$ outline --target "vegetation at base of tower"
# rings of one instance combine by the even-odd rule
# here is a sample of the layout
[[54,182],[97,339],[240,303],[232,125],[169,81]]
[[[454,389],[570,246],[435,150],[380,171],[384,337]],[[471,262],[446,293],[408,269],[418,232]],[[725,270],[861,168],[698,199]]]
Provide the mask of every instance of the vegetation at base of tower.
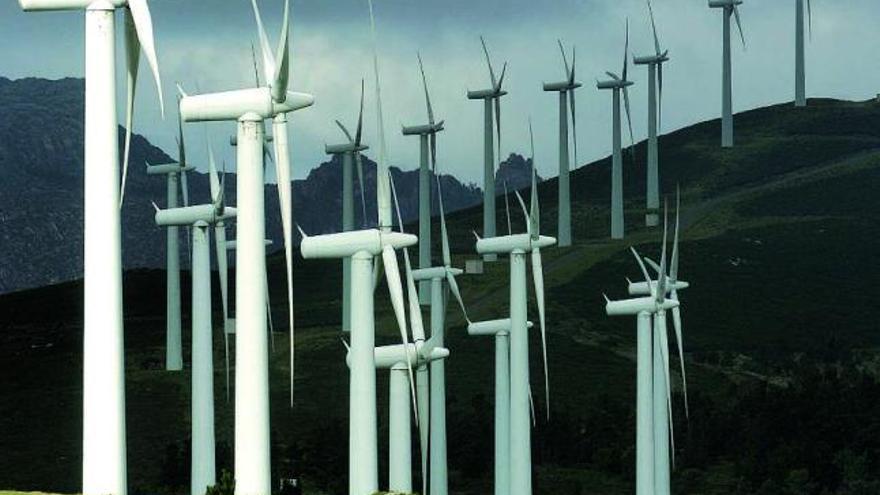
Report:
[[234,495],[235,491],[235,480],[233,474],[224,468],[221,473],[218,481],[215,485],[208,487],[205,495]]

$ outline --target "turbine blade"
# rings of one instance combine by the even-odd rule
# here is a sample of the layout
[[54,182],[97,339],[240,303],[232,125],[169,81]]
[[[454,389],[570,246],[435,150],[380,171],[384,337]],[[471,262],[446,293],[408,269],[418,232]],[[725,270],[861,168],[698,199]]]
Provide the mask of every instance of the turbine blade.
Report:
[[271,347],[270,348],[272,353],[276,352],[275,351],[275,347],[274,324],[271,307],[269,286],[268,283],[268,279],[267,277],[265,286],[266,304],[267,315],[268,323],[268,329],[270,340]]
[[537,176],[535,160],[534,143],[534,137],[531,120],[529,118],[529,129],[531,152],[531,160],[532,164],[531,175],[531,200],[529,216],[531,238],[537,240],[540,234],[540,221],[539,196],[537,186]]
[[256,0],[251,0],[251,2],[257,25],[258,31],[258,36],[261,48],[261,54],[263,61],[263,67],[264,77],[268,84],[269,82],[274,80],[275,72],[276,72],[275,61],[273,57],[268,39],[263,23],[258,5]]
[[569,85],[573,85],[575,81],[576,54],[576,48],[573,44],[572,49],[572,59],[571,70],[569,76]]
[[462,311],[462,314],[469,325],[471,321],[468,315],[460,293],[460,290],[454,275],[449,271],[449,267],[447,265],[446,277],[449,290],[451,291]]
[[180,172],[180,184],[183,202],[184,207],[189,206],[189,193],[187,176],[187,172],[185,170]]
[[661,50],[658,36],[655,21],[652,5],[650,0],[646,0],[649,11],[655,47],[655,52],[657,56],[661,56]]
[[[404,300],[403,291],[400,278],[400,274],[396,254],[391,245],[384,245],[382,251],[382,264],[383,264],[392,305],[400,332],[401,340],[406,350],[407,362],[414,414],[417,410],[417,403],[415,389],[415,382],[412,369],[412,357],[409,351]],[[418,418],[417,413],[415,418],[418,427]]]
[[664,221],[663,240],[660,266],[657,289],[655,297],[658,304],[662,303],[666,296],[667,277],[667,244],[668,222],[668,209],[665,203],[664,205]]
[[630,152],[634,155],[634,137],[632,125],[630,106],[630,100],[628,90],[625,86],[622,90],[624,98],[625,109],[627,118],[629,132],[631,140]]
[[486,60],[489,69],[490,77],[491,84],[493,88],[497,88],[497,83],[494,71],[486,44],[484,39],[481,34],[480,39],[482,47]]
[[431,169],[432,173],[436,174],[436,132],[431,132],[429,140],[431,157]]
[[420,55],[421,54],[417,52],[418,61],[424,89],[426,101],[427,111],[429,124],[434,125],[434,116],[430,98],[427,83],[422,60]]
[[[686,418],[689,419],[689,404],[687,392],[687,383],[685,369],[685,364],[683,350],[682,324],[680,312],[680,307],[674,307],[672,310],[673,323],[675,332],[679,356],[682,379],[682,386],[685,408]],[[673,300],[678,301],[677,291],[673,290],[671,296]]]
[[289,47],[290,0],[285,0],[281,34],[276,54],[276,59],[278,62],[272,81],[271,88],[273,100],[280,103],[286,101],[289,76],[289,66],[290,62]]
[[628,57],[629,52],[628,50],[629,38],[628,17],[626,20],[625,51],[624,52],[623,60],[622,79],[627,81],[628,65]]
[[574,159],[574,168],[578,168],[578,141],[576,113],[575,90],[573,89],[569,91],[569,101],[572,126],[572,136]]
[[807,5],[808,27],[810,41],[812,38],[812,19],[811,0],[807,0]]
[[616,81],[620,81],[621,80],[619,76],[612,72],[608,71],[604,72],[611,78]]
[[255,87],[259,88],[261,86],[258,68],[257,60],[255,51],[253,43],[251,43],[252,59],[253,66],[254,70],[255,83]]
[[570,66],[569,66],[566,54],[562,43],[559,38],[557,41],[563,59],[565,70],[565,77],[570,79],[571,73]]
[[530,410],[530,415],[532,422],[532,428],[536,427],[536,415],[533,396],[532,391],[531,385],[529,383],[528,391],[528,395]]
[[527,233],[531,234],[531,224],[527,208],[523,199],[519,191],[514,191],[524,215],[527,231]]
[[744,49],[746,48],[746,44],[743,31],[740,17],[739,10],[735,5],[732,9],[734,15],[738,30],[739,31]]
[[505,179],[503,182],[504,188],[504,192],[505,210],[507,222],[508,230],[508,235],[512,235],[512,228],[509,204],[508,195],[508,189],[507,182]]
[[[364,91],[365,89],[364,80],[362,77],[361,84],[361,91],[359,111],[358,120],[354,142],[355,146],[360,146],[361,142],[362,135],[363,121],[364,97]],[[346,132],[346,133],[351,141],[351,136]]]
[[[416,385],[418,402],[417,407],[420,425],[430,425],[430,386],[428,369],[426,365],[421,365],[417,368],[416,377]],[[420,448],[422,467],[422,493],[427,494],[428,482],[428,460],[430,437],[430,427],[419,428],[420,442]]]
[[547,419],[549,420],[550,416],[549,383],[546,337],[545,304],[545,300],[543,270],[540,249],[537,248],[532,250],[531,254],[533,275],[536,299],[538,308],[542,343],[542,352],[545,382],[545,394]]
[[290,389],[290,407],[293,408],[294,390],[294,365],[295,333],[293,299],[293,236],[292,213],[291,170],[288,142],[288,125],[286,120],[274,120],[273,125],[276,178],[284,244],[288,305],[289,341]]
[[657,64],[658,76],[658,133],[662,132],[661,131],[662,125],[662,112],[663,90],[663,63],[661,62]]
[[677,186],[676,195],[675,231],[673,241],[673,247],[671,259],[669,275],[673,283],[677,281],[679,254],[680,217],[680,190]]
[[666,384],[666,401],[670,440],[670,445],[672,468],[674,470],[675,461],[674,457],[675,453],[674,424],[672,417],[672,403],[669,358],[666,311],[659,311],[655,316],[655,327],[659,332],[659,336],[660,352],[665,374]]
[[338,120],[334,120],[337,125],[348,139],[350,143],[354,144],[355,142],[350,133],[344,125]]
[[367,221],[366,198],[365,191],[364,174],[361,153],[359,152],[355,152],[356,166],[357,173],[360,190],[361,201],[362,205],[362,223],[365,225]]
[[647,284],[650,289],[652,286],[651,279],[646,268],[644,262],[643,264],[642,258],[638,253],[634,247],[629,247],[636,260],[641,270]]
[[120,190],[119,208],[123,206],[129,158],[130,158],[130,144],[132,131],[133,111],[138,69],[139,65],[140,46],[132,13],[130,9],[125,9],[125,39],[126,55],[127,77],[127,96],[126,105],[124,149],[123,157],[122,176]]
[[227,257],[225,225],[221,222],[214,225],[215,234],[214,238],[215,242],[215,253],[217,260],[218,275],[220,284],[220,288],[223,317],[224,352],[226,383],[226,399],[228,403],[230,398],[229,387],[229,336],[226,330],[229,321],[228,314],[228,271],[227,267],[228,261]]
[[451,266],[451,258],[450,247],[448,237],[448,233],[446,225],[444,208],[442,190],[439,177],[435,175],[435,178],[437,185],[439,208],[440,208],[441,226],[442,254],[443,264],[447,267]]
[[[385,136],[383,109],[381,97],[381,88],[376,31],[372,0],[368,0],[372,46],[373,63],[375,86],[375,93],[377,113],[377,131],[379,143],[379,153],[377,167],[377,197],[378,223],[380,228],[384,230],[392,225],[391,202],[389,187],[389,170],[387,160],[387,144]],[[380,264],[377,269],[382,269]]]
[[496,144],[497,151],[496,162],[500,165],[502,161],[501,152],[501,115],[500,96],[496,96],[494,99],[494,109],[497,139]]

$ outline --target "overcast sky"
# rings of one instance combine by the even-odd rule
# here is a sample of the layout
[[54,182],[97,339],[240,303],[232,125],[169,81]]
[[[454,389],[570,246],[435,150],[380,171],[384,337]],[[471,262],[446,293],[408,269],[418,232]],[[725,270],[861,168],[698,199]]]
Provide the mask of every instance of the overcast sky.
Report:
[[[391,164],[414,169],[418,159],[418,139],[400,136],[400,124],[422,124],[426,117],[415,52],[422,52],[437,118],[446,120],[446,130],[439,138],[439,169],[478,183],[482,181],[482,103],[465,99],[466,90],[488,87],[488,73],[480,50],[479,35],[485,35],[496,67],[509,60],[502,112],[502,154],[527,151],[527,117],[535,122],[538,170],[545,176],[557,175],[558,100],[555,94],[541,92],[541,82],[562,79],[564,70],[555,39],[578,46],[577,78],[585,84],[577,93],[580,163],[609,154],[611,94],[595,90],[595,80],[607,70],[621,70],[625,19],[630,19],[631,53],[648,55],[653,49],[645,0],[375,0],[387,131]],[[292,90],[315,94],[316,106],[294,114],[291,138],[296,179],[325,159],[322,145],[343,139],[332,121],[338,118],[354,127],[360,78],[367,78],[365,142],[375,147],[375,111],[366,0],[292,0]],[[142,60],[135,129],[175,157],[176,112],[174,82],[179,81],[191,92],[229,90],[253,85],[250,48],[256,30],[249,0],[152,0],[151,5],[166,100],[166,121],[160,121],[155,88]],[[653,0],[662,45],[670,50],[671,61],[665,68],[664,132],[720,115],[721,13],[701,0]],[[880,91],[880,34],[880,3],[876,0],[814,0],[812,41],[807,45],[807,95],[866,100]],[[734,44],[734,111],[792,100],[794,84],[794,0],[746,0],[740,9],[748,48]],[[52,78],[83,75],[83,16],[81,12],[23,13],[13,0],[0,1],[0,75],[14,79],[29,76]],[[647,118],[646,69],[631,67],[633,124],[637,140],[644,138]],[[206,143],[200,123],[186,125],[189,159],[201,168]],[[234,164],[228,142],[234,123],[212,123],[207,126],[216,151]],[[259,0],[273,45],[277,39],[283,1]],[[119,109],[121,118],[124,104],[124,55],[119,38]]]

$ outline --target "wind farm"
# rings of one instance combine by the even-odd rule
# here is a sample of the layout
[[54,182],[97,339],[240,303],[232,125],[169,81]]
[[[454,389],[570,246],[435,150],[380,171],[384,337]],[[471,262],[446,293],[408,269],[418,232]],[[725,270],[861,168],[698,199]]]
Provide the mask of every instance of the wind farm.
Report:
[[[559,8],[511,7],[542,26],[531,50],[497,28],[487,5],[470,5],[481,24],[449,23],[460,14],[421,4],[433,24],[389,3],[355,0],[345,9],[346,32],[332,48],[313,37],[325,8],[288,0],[250,0],[215,6],[217,19],[234,14],[242,29],[189,28],[187,51],[215,36],[226,58],[180,57],[167,5],[62,0],[21,0],[15,18],[40,17],[32,10],[86,10],[86,80],[0,79],[0,102],[24,133],[0,124],[0,169],[13,157],[22,164],[0,186],[1,290],[26,273],[67,263],[82,271],[45,285],[0,294],[0,356],[14,371],[0,375],[0,488],[44,493],[209,495],[378,494],[783,494],[850,495],[880,490],[877,472],[880,339],[868,310],[873,300],[880,205],[873,194],[880,172],[880,102],[860,88],[826,97],[829,61],[811,56],[809,101],[806,97],[804,35],[813,19],[810,2],[795,2],[795,56],[751,50],[735,61],[743,76],[732,78],[731,23],[739,21],[741,1],[682,6],[635,0],[608,9],[602,33],[568,31]],[[128,89],[115,92],[114,9],[125,14]],[[790,1],[784,6],[747,5],[754,46],[766,38],[766,22],[792,16]],[[157,97],[134,92],[141,50],[159,89],[160,106],[133,113]],[[764,80],[776,99],[757,105],[753,59],[773,60],[787,55]],[[822,4],[810,53],[828,54],[829,29],[839,18]],[[717,11],[723,12],[721,91],[712,40],[684,43],[717,30]],[[177,109],[164,108],[162,81],[178,91]],[[78,256],[45,256],[73,248]],[[432,36],[449,28],[464,36]],[[424,26],[417,37],[402,26]],[[721,94],[720,119],[712,108]]]

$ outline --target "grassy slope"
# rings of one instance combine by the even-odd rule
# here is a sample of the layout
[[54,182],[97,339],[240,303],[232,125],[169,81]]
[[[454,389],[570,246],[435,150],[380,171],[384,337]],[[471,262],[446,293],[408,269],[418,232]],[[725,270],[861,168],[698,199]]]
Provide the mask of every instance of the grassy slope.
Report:
[[[878,246],[880,201],[874,191],[880,171],[880,108],[873,104],[816,100],[806,110],[777,106],[737,115],[738,148],[718,149],[718,121],[702,123],[661,138],[662,185],[667,194],[680,182],[688,227],[682,247],[682,275],[694,285],[683,297],[690,391],[697,401],[725,402],[747,382],[784,379],[778,366],[795,353],[827,353],[840,348],[870,348],[879,342],[869,313],[842,309],[862,307],[875,299],[870,282],[880,279],[880,268],[872,256]],[[545,255],[553,422],[539,422],[536,434],[539,493],[630,493],[634,389],[633,324],[628,320],[604,316],[601,293],[624,297],[623,276],[639,277],[626,248],[631,243],[656,256],[657,235],[642,228],[644,145],[639,144],[626,172],[628,238],[625,243],[607,241],[608,159],[578,169],[572,177],[576,236],[581,242],[569,250],[548,250]],[[78,283],[1,297],[0,359],[14,372],[0,374],[0,486],[72,492],[79,486],[81,337]],[[287,409],[287,337],[278,333],[272,360],[272,410],[276,470],[286,474],[294,465],[323,490],[340,491],[326,480],[345,469],[347,382],[338,331],[338,262],[300,262],[296,269],[297,335],[297,398],[294,410]],[[163,272],[134,272],[126,276],[126,330],[130,484],[135,492],[158,492],[166,480],[187,475],[187,461],[166,453],[175,440],[184,448],[189,428],[189,374],[162,372],[164,336]],[[465,337],[458,311],[450,305],[448,384],[451,480],[458,494],[491,487],[491,407],[494,351],[490,340]],[[506,309],[506,263],[496,263],[481,277],[464,276],[460,283],[473,319],[501,317]],[[229,465],[233,409],[224,403],[221,336],[216,341],[217,430],[222,465]],[[688,486],[701,493],[733,493],[733,476],[724,458],[714,458]],[[479,208],[450,216],[450,231],[458,265],[473,251],[470,229],[482,223]],[[277,326],[284,331],[282,258],[272,257],[270,263]],[[555,231],[555,179],[541,185],[543,224],[548,233]],[[395,341],[383,288],[377,301],[379,342]],[[533,382],[539,415],[545,412],[540,374],[538,332],[532,332]],[[684,453],[715,448],[700,442],[698,422],[682,443]],[[523,225],[514,211],[515,230]],[[380,374],[380,391],[385,391],[385,377]]]

